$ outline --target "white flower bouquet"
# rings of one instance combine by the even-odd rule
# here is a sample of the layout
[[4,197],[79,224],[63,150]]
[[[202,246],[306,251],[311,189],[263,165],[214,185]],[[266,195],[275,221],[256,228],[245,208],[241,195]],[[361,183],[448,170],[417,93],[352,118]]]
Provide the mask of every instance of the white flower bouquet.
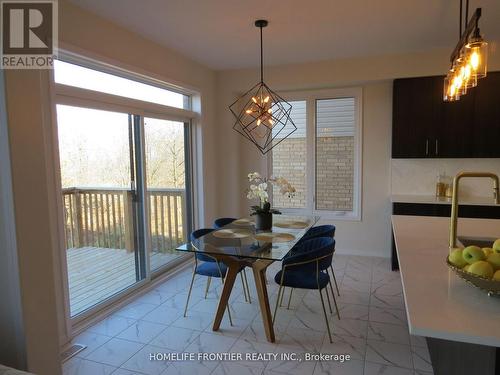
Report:
[[279,192],[283,195],[285,195],[292,199],[296,191],[294,187],[284,178],[280,177],[276,178],[264,178],[257,172],[248,173],[248,178],[250,185],[247,194],[247,198],[251,200],[255,199],[259,199],[259,205],[255,205],[251,207],[253,211],[251,215],[262,214],[280,214],[281,212],[271,208],[269,201],[269,195],[268,190],[269,186],[274,186],[275,188],[279,188]]

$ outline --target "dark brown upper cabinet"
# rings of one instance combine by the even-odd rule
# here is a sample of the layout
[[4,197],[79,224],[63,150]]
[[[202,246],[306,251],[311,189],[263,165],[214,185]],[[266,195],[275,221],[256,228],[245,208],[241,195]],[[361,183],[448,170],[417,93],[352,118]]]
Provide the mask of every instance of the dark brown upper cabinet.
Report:
[[500,158],[500,147],[498,143],[500,139],[500,72],[489,72],[487,77],[479,81],[478,87],[471,89],[456,102],[444,102],[442,98],[443,82],[442,76],[412,78],[395,80],[393,90],[392,158]]

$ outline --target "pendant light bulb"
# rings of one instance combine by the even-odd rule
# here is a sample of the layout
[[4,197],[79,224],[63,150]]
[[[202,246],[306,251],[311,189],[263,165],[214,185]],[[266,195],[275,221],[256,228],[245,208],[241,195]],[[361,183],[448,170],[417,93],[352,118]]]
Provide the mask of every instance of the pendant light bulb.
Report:
[[468,51],[469,58],[469,62],[472,69],[472,74],[478,79],[486,77],[487,73],[488,43],[481,37],[479,33],[479,29],[477,29],[474,36],[471,40],[465,47]]

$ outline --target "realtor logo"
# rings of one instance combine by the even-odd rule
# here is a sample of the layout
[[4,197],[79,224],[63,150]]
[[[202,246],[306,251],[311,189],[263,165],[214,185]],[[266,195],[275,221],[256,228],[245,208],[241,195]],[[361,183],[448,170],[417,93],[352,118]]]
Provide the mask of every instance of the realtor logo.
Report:
[[57,48],[57,3],[55,0],[51,1],[7,1],[0,1],[1,5],[2,38],[1,61],[1,67],[5,69],[43,69],[52,68]]

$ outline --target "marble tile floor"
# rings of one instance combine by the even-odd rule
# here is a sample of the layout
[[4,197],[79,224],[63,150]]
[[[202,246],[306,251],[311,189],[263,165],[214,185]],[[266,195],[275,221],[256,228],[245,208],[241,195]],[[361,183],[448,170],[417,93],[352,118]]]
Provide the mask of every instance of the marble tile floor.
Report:
[[[63,365],[64,375],[147,375],[198,374],[281,375],[285,374],[386,375],[431,375],[432,371],[425,339],[409,336],[399,273],[390,271],[390,261],[383,258],[335,255],[334,264],[341,295],[338,301],[341,317],[340,322],[334,313],[329,318],[333,333],[333,344],[329,342],[318,291],[294,290],[289,310],[285,307],[279,308],[275,325],[276,343],[267,343],[257,303],[255,287],[251,273],[247,271],[253,304],[245,303],[240,278],[236,280],[235,287],[231,296],[231,310],[234,326],[230,326],[226,315],[219,332],[212,332],[211,325],[221,288],[219,280],[213,280],[208,298],[204,299],[206,277],[196,277],[187,317],[182,316],[191,274],[188,270],[168,280],[149,293],[140,297],[116,313],[88,329],[72,341],[89,346]],[[276,359],[229,361],[150,361],[150,353],[173,353],[225,352],[240,353],[276,353]],[[301,359],[306,353],[349,354],[351,359],[342,363],[338,361],[298,361],[282,360],[282,353],[295,353]],[[276,262],[268,270],[268,290],[273,310],[278,290],[273,278],[281,265]],[[284,305],[288,302],[289,290],[286,291]]]

